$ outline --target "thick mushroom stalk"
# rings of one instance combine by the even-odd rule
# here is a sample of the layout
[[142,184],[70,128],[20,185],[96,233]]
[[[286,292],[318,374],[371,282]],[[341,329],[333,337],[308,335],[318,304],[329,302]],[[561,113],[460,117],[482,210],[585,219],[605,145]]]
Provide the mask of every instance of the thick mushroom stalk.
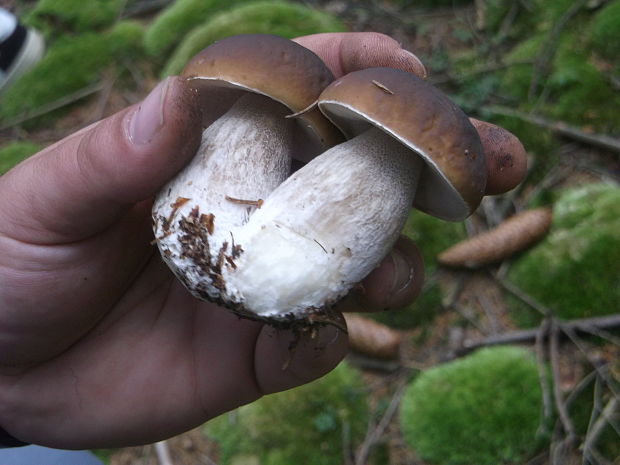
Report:
[[280,104],[264,96],[248,93],[243,96],[222,116],[205,130],[197,154],[186,168],[162,190],[154,205],[155,234],[164,257],[178,276],[186,283],[202,283],[190,289],[200,296],[220,299],[225,288],[222,273],[225,266],[234,266],[234,261],[241,252],[235,243],[234,230],[247,222],[251,214],[275,188],[287,178],[290,171],[294,122],[284,116],[291,112]]
[[400,143],[377,129],[370,129],[362,134],[329,150],[310,162],[280,185],[250,217],[248,223],[234,231],[235,241],[243,246],[244,252],[236,263],[237,269],[227,277],[227,289],[256,314],[266,317],[302,316],[335,303],[368,274],[389,251],[399,234],[410,211],[423,162]]

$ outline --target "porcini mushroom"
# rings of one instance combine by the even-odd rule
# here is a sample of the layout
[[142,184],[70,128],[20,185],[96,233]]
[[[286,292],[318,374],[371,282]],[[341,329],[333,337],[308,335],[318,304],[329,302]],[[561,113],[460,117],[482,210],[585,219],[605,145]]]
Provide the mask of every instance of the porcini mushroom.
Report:
[[[308,321],[315,314],[331,307],[378,264],[395,242],[412,205],[441,218],[452,220],[462,220],[478,206],[484,192],[487,172],[480,139],[466,116],[445,96],[426,82],[408,73],[388,68],[373,68],[349,74],[328,86],[318,99],[318,107],[350,140],[327,150],[275,187],[275,179],[252,197],[261,199],[260,207],[245,211],[232,222],[226,209],[231,209],[229,179],[222,177],[200,191],[208,191],[214,206],[204,203],[197,212],[180,186],[204,181],[199,176],[217,176],[201,167],[212,160],[194,161],[167,189],[155,205],[156,218],[162,218],[156,232],[166,236],[158,242],[168,262],[192,292],[223,304],[242,315],[276,324],[291,321]],[[243,178],[259,177],[247,170],[232,180],[231,186],[243,185]],[[311,106],[295,115],[302,118],[315,113],[317,105]],[[208,128],[202,145],[210,146],[216,138]],[[247,163],[247,154],[227,155],[239,164]],[[182,199],[184,212],[176,212],[174,199]],[[224,140],[229,135],[215,122],[215,128]],[[219,238],[219,250],[211,245],[215,237]],[[167,228],[174,228],[173,237],[167,236]],[[251,167],[263,176],[267,170]]]
[[164,260],[178,277],[195,296],[222,303],[245,315],[241,297],[226,277],[238,268],[236,262],[245,252],[245,245],[237,239],[237,228],[241,227],[269,194],[289,176],[294,143],[304,148],[303,157],[314,156],[342,139],[342,135],[316,110],[292,119],[285,117],[307,108],[333,79],[333,75],[317,55],[294,42],[275,36],[258,34],[231,37],[215,43],[195,56],[184,69],[183,74],[191,83],[198,98],[206,101],[208,109],[201,145],[191,163],[162,189],[155,200],[153,208],[153,221],[156,240]]

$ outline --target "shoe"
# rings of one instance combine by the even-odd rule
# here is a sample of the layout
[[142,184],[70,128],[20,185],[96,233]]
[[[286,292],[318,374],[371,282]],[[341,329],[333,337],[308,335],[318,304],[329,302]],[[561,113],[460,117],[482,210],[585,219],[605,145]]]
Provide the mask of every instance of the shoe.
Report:
[[18,24],[12,34],[0,44],[0,94],[21,76],[32,68],[43,57],[45,46],[42,36],[36,31],[31,29],[27,29]]

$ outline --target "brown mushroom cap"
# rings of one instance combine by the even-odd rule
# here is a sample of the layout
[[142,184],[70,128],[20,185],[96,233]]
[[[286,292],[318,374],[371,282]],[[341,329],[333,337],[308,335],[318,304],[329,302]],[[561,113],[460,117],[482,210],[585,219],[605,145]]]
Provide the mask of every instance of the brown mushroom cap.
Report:
[[[219,87],[239,89],[265,95],[283,104],[294,113],[304,110],[315,102],[321,92],[334,78],[332,73],[318,56],[308,49],[294,42],[275,35],[257,34],[233,36],[217,41],[194,56],[183,69],[182,76],[196,81],[196,87],[199,91],[204,87]],[[342,141],[342,135],[317,111],[306,112],[298,118],[304,122],[304,127],[319,140],[324,149]]]
[[391,68],[370,68],[348,74],[329,85],[322,93],[318,101],[319,109],[350,139],[373,125],[395,138],[420,156],[426,163],[419,182],[414,201],[414,207],[440,218],[455,221],[464,219],[476,209],[484,195],[487,176],[487,167],[482,145],[477,132],[465,114],[446,96],[427,82],[409,73]]

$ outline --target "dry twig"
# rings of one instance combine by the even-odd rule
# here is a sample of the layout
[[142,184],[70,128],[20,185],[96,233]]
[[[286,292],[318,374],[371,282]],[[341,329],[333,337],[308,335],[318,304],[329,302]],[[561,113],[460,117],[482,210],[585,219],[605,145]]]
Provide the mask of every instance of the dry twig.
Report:
[[[517,330],[491,336],[481,339],[466,339],[463,343],[462,354],[481,347],[528,342],[537,339],[541,329],[529,329],[527,330]],[[607,334],[601,329],[606,328],[616,328],[620,327],[620,314],[607,316],[561,321],[562,328],[596,335],[602,338],[601,334]],[[616,338],[612,334],[611,336],[613,343]]]
[[369,454],[374,446],[383,434],[396,412],[400,404],[401,399],[407,386],[407,376],[403,376],[400,381],[384,414],[378,424],[371,430],[369,430],[364,441],[361,446],[355,461],[355,465],[367,465]]
[[173,465],[168,444],[166,440],[160,441],[155,443],[154,446],[157,456],[160,465]]
[[536,331],[536,337],[535,344],[536,352],[537,368],[542,397],[543,406],[542,407],[542,420],[538,430],[537,434],[541,435],[545,434],[549,419],[550,419],[553,413],[551,395],[551,389],[549,385],[546,366],[545,355],[545,338],[547,337],[551,322],[551,318],[545,318],[539,327]]
[[557,321],[552,319],[551,322],[549,340],[550,338],[549,348],[551,368],[553,377],[553,392],[556,409],[566,435],[565,443],[570,444],[575,440],[577,436],[573,425],[567,410],[566,405],[562,397],[561,388],[560,363],[559,356],[559,336],[560,330]]
[[563,122],[552,121],[541,116],[521,112],[508,107],[497,105],[493,105],[485,108],[489,112],[501,115],[515,117],[522,120],[536,125],[571,139],[610,151],[620,153],[620,140],[606,135],[587,133],[576,127]]

